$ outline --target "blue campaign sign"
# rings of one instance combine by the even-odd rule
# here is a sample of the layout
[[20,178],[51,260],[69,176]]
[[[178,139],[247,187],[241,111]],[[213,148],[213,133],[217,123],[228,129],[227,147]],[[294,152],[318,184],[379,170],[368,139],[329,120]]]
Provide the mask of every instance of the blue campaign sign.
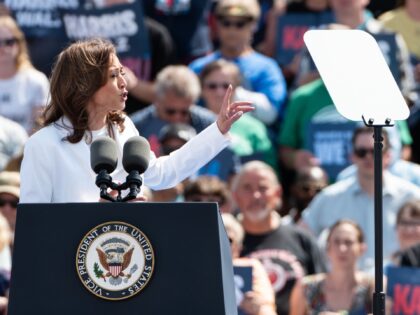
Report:
[[280,65],[286,65],[290,63],[294,57],[304,46],[303,36],[306,31],[314,27],[333,22],[334,18],[331,12],[324,12],[322,13],[287,13],[279,17],[277,25],[276,49],[275,58]]
[[53,63],[58,53],[72,41],[98,36],[111,40],[116,46],[121,62],[135,73],[141,80],[150,80],[151,74],[151,61],[148,34],[144,24],[144,15],[142,6],[139,0],[125,4],[115,5],[100,9],[92,7],[91,0],[0,0],[12,13],[27,38],[31,58],[36,68],[49,75]]
[[84,6],[77,9],[72,9],[60,10],[66,35],[70,41],[96,37],[106,38],[113,42],[122,63],[129,68],[140,78],[144,80],[150,79],[151,66],[149,42],[148,34],[144,24],[144,17],[142,7],[138,0],[134,2],[97,9],[89,9]]
[[11,12],[20,27],[25,34],[26,37],[33,37],[52,36],[58,38],[63,36],[62,22],[59,11],[61,9],[77,9],[79,6],[79,0],[51,0],[47,1],[43,0],[29,0],[25,1],[19,0],[0,0]]
[[387,284],[387,297],[392,299],[392,304],[391,315],[416,315],[420,314],[420,268],[402,267],[389,267],[387,270],[388,279]]
[[396,35],[392,33],[381,33],[379,34],[371,34],[377,42],[383,54],[388,65],[395,80],[401,88],[400,82],[401,78],[399,64],[397,56],[397,48]]
[[60,52],[68,43],[63,26],[60,13],[60,9],[78,9],[80,5],[79,0],[0,0],[0,3],[2,3],[8,8],[25,35],[31,60],[35,67],[49,76],[53,64],[57,56]]
[[350,156],[352,149],[351,140],[353,132],[356,126],[356,122],[344,119],[337,111],[332,104],[319,111],[312,119],[309,123],[306,131],[305,148],[314,154],[320,161],[321,167],[325,169],[331,181],[335,181],[338,173],[350,164]]
[[[236,266],[234,266],[234,279],[237,305],[239,305],[242,300],[243,296],[244,293],[252,290],[252,267]],[[238,315],[247,315],[243,312],[242,312],[238,307]]]

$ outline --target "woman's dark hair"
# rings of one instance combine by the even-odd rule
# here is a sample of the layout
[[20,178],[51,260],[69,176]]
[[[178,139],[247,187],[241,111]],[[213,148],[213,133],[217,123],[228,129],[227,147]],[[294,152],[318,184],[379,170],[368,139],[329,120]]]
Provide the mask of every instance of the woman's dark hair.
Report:
[[[43,113],[43,125],[46,126],[55,122],[64,116],[70,120],[72,126],[64,126],[72,131],[65,139],[72,143],[80,142],[87,131],[89,132],[87,104],[98,89],[105,85],[108,79],[108,72],[112,56],[116,54],[116,50],[112,43],[106,40],[96,38],[73,43],[61,52],[53,68],[50,80],[51,98],[49,103]],[[112,126],[114,124],[118,126],[120,133],[124,128],[124,113],[121,111],[111,111],[107,117],[107,125],[110,136],[114,137]]]
[[403,214],[408,212],[409,217],[412,218],[420,218],[420,200],[410,200],[406,202],[400,207],[400,208],[397,213],[397,217],[396,219],[397,225],[401,222]]
[[330,240],[331,236],[335,229],[342,225],[347,224],[348,224],[354,227],[357,231],[358,235],[357,234],[357,239],[359,243],[363,243],[364,241],[364,234],[360,226],[355,222],[351,220],[345,219],[341,219],[343,220],[339,220],[335,223],[329,228],[329,233],[327,239],[327,244]]
[[200,73],[199,77],[201,85],[203,86],[205,79],[211,74],[216,71],[225,70],[226,70],[230,71],[233,76],[234,82],[231,83],[236,86],[237,86],[241,85],[242,77],[240,71],[238,67],[235,63],[228,61],[224,59],[218,59],[208,64],[204,67]]

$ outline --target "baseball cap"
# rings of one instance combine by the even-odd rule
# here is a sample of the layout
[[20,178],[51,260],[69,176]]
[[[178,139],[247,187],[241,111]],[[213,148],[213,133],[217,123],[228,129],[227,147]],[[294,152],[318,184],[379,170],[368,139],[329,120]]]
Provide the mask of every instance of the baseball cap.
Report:
[[17,172],[7,171],[3,171],[1,172],[0,173],[0,193],[8,193],[18,198],[20,197],[20,174]]
[[255,19],[255,20],[259,18],[261,13],[260,7],[257,0],[220,0],[217,5],[216,10],[216,16],[221,17],[227,16],[238,17],[246,17]]

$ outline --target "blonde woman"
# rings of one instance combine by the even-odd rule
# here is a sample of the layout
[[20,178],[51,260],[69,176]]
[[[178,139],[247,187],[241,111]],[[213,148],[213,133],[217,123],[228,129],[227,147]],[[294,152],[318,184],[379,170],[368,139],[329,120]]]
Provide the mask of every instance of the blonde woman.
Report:
[[35,69],[30,60],[24,35],[12,17],[5,15],[0,17],[0,115],[15,121],[24,127],[28,133],[33,133],[38,118],[42,107],[46,105],[49,88],[48,78],[41,72]]

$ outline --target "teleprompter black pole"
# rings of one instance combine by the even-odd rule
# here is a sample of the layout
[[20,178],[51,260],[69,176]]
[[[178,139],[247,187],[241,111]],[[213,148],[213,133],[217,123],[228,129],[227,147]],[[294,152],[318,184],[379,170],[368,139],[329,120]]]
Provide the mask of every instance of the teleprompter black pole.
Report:
[[374,201],[374,217],[375,249],[375,291],[373,294],[373,315],[381,315],[385,314],[385,295],[383,291],[383,218],[382,220],[383,214],[382,181],[383,170],[382,172],[382,151],[383,145],[382,130],[382,126],[374,126]]
[[374,119],[370,119],[366,121],[364,116],[361,116],[366,126],[373,127],[374,135],[373,133],[374,143],[374,225],[375,247],[375,290],[373,294],[373,315],[385,315],[385,294],[383,291],[383,188],[382,183],[383,179],[382,160],[383,139],[382,134],[382,127],[389,127],[393,126],[390,119],[387,118],[383,124],[374,125]]

